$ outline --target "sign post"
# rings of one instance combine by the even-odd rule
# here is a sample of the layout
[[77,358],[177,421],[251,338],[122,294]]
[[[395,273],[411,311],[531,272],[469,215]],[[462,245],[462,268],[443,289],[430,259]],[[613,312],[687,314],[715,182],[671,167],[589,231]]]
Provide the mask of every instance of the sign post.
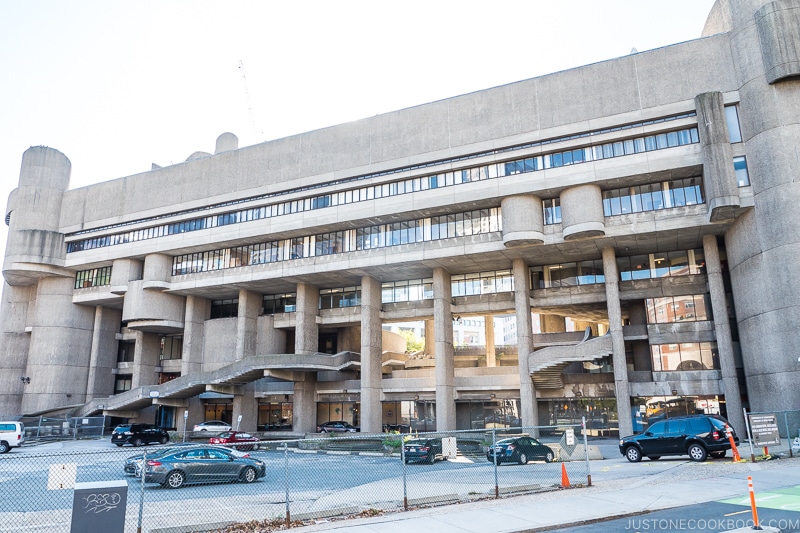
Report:
[[236,430],[237,432],[239,431],[239,427],[242,420],[242,414],[238,415],[237,422]]
[[185,442],[187,429],[188,410],[184,410],[184,425],[183,438],[183,442]]

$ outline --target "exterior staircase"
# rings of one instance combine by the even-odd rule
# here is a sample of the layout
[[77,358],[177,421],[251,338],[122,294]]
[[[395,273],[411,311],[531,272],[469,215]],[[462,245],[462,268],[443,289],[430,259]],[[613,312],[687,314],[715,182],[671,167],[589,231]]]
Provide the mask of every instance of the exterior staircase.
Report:
[[612,353],[612,342],[610,334],[597,337],[593,337],[591,328],[587,328],[584,337],[578,344],[565,346],[552,346],[531,352],[528,357],[529,370],[536,389],[559,389],[563,387],[563,370],[570,364],[574,362],[588,362],[603,358]]

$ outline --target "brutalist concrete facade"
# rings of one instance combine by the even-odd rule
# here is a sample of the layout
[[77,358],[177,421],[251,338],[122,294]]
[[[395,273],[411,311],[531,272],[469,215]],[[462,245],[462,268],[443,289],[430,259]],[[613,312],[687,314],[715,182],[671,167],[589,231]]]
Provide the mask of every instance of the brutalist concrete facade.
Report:
[[[552,402],[578,398],[615,399],[620,434],[636,430],[635,397],[718,398],[734,426],[743,432],[742,405],[758,410],[799,409],[800,343],[791,326],[800,319],[800,279],[789,266],[800,253],[796,146],[800,143],[800,1],[721,0],[714,7],[700,39],[240,149],[233,133],[219,136],[214,155],[196,151],[183,163],[78,189],[69,189],[70,161],[53,148],[31,147],[23,156],[18,188],[10,195],[5,217],[9,228],[0,319],[0,413],[11,415],[67,410],[149,420],[158,408],[190,413],[189,425],[204,418],[208,394],[225,398],[244,429],[255,429],[260,403],[281,399],[293,403],[293,431],[314,431],[321,402],[357,401],[363,431],[381,431],[392,402],[434,401],[438,429],[461,428],[460,402],[514,400],[523,426],[550,422]],[[453,326],[466,316],[514,316],[517,355],[496,354],[494,345],[469,362],[453,344]],[[409,355],[384,325],[402,321],[426,321],[425,356]],[[701,321],[694,312],[659,321],[662,303],[675,312],[688,296],[709,303]],[[711,347],[711,356],[674,362],[685,346]],[[396,286],[419,287],[418,296],[392,297]],[[484,280],[479,290],[458,291],[475,278]],[[688,257],[662,269],[664,257]]]

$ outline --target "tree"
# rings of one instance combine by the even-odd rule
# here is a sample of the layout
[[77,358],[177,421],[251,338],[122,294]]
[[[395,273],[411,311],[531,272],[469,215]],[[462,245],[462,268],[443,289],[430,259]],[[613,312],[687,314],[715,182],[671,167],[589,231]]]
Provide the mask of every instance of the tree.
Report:
[[424,340],[425,339],[421,339],[414,334],[413,330],[401,329],[398,333],[406,339],[406,353],[414,352],[423,350],[425,345]]

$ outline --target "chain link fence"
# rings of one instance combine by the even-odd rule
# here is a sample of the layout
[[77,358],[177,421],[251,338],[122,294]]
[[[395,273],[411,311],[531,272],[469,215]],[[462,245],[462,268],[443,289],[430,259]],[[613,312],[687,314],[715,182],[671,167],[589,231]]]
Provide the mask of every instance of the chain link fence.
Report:
[[[755,415],[774,415],[780,440],[780,444],[772,444],[768,447],[770,454],[780,454],[792,457],[800,456],[800,410],[783,410],[785,411],[751,412],[745,411],[746,416]],[[748,422],[746,439],[750,440],[752,436],[752,431]],[[762,450],[757,447],[753,450],[747,450],[755,454],[760,453]]]
[[25,439],[29,442],[64,440],[70,440],[102,437],[110,433],[106,425],[107,418],[103,416],[85,417],[47,417],[43,416],[33,417],[6,417],[0,416],[0,420],[17,421],[22,422],[25,427]]
[[0,456],[0,478],[3,482],[4,496],[0,501],[0,521],[3,532],[48,532],[115,533],[128,532],[181,533],[223,530],[230,525],[256,521],[280,520],[292,525],[298,521],[367,513],[388,512],[525,493],[591,485],[590,449],[578,425],[416,434],[351,434],[290,441],[261,441],[252,451],[235,451],[198,442],[176,442],[161,446],[116,448],[105,439],[84,452],[37,453],[34,447],[19,448]]

